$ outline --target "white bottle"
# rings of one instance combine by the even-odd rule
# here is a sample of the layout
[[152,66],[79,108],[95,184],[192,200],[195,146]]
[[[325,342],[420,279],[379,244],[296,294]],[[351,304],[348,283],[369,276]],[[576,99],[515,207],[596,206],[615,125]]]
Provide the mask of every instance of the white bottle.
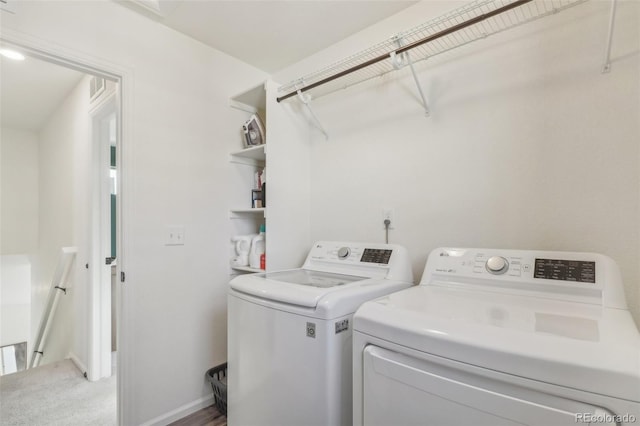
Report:
[[249,266],[252,268],[261,269],[261,257],[265,252],[265,225],[260,225],[260,233],[252,239],[251,244],[251,251],[249,257]]

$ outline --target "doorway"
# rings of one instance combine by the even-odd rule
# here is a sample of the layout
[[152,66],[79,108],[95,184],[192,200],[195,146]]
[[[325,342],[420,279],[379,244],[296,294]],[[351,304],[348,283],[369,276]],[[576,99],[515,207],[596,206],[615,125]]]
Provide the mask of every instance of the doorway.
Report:
[[[83,82],[87,82],[92,78],[100,78],[112,86],[112,92],[104,92],[98,103],[89,102],[90,95],[87,90],[87,103],[92,105],[87,112],[86,142],[91,145],[87,150],[84,157],[76,151],[71,155],[72,162],[85,162],[73,178],[75,197],[85,191],[87,208],[67,205],[68,213],[74,216],[74,244],[80,249],[72,271],[74,288],[70,292],[76,296],[72,307],[82,315],[66,322],[74,324],[72,359],[88,380],[95,380],[112,375],[112,349],[127,347],[122,343],[117,344],[118,316],[121,310],[117,309],[120,297],[117,292],[122,262],[122,245],[121,208],[122,180],[117,159],[121,156],[122,108],[121,78],[113,73],[103,71],[88,65],[70,61],[60,56],[45,53],[41,50],[10,43],[0,39],[3,48],[8,45],[26,53],[27,61],[42,61],[59,68],[71,68],[84,74]],[[2,87],[3,116],[8,110],[5,104],[6,87]],[[118,403],[118,418],[122,418],[122,404]],[[118,377],[118,389],[124,386]],[[83,284],[88,281],[89,285],[82,291]],[[101,173],[106,169],[106,181]],[[31,329],[37,328],[37,324],[31,324]],[[56,168],[64,174],[67,170]],[[23,248],[19,248],[19,253],[24,253]],[[28,97],[22,97],[23,104]],[[3,72],[3,82],[7,81]],[[69,334],[67,329],[61,334]],[[122,397],[118,391],[118,401]],[[28,347],[28,353],[34,348]],[[111,264],[106,265],[107,258]],[[100,166],[96,167],[96,160]]]

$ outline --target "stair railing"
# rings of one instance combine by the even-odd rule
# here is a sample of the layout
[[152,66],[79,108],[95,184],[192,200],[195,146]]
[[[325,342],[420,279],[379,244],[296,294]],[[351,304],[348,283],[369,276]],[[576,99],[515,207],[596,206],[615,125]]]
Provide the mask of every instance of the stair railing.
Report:
[[49,292],[48,299],[40,323],[36,340],[34,346],[34,350],[31,357],[29,368],[33,368],[38,366],[43,356],[44,347],[46,343],[57,307],[59,298],[62,292],[66,295],[67,287],[67,281],[72,264],[77,252],[77,247],[63,247],[59,256]]

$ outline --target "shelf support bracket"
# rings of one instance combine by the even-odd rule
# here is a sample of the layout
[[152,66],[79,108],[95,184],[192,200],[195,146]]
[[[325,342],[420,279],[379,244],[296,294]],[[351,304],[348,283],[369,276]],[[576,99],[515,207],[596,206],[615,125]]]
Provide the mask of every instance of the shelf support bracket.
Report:
[[613,35],[615,19],[616,11],[616,6],[617,0],[611,0],[611,6],[609,22],[609,26],[605,51],[604,64],[603,63],[602,73],[608,73],[611,68],[611,51]]
[[[419,80],[412,61],[407,50],[399,55],[394,51],[390,53],[390,59],[394,68],[397,70],[407,65],[409,65],[419,94],[425,111],[425,116],[430,117],[430,112],[429,107],[424,94]],[[393,39],[398,45],[399,48],[403,46],[403,41],[402,37],[398,36],[394,36]]]
[[310,105],[311,97],[309,94],[303,94],[300,88],[299,89],[296,84],[296,92],[300,101],[304,104],[312,118],[316,127],[320,130],[327,140],[330,138],[328,134],[314,113]]

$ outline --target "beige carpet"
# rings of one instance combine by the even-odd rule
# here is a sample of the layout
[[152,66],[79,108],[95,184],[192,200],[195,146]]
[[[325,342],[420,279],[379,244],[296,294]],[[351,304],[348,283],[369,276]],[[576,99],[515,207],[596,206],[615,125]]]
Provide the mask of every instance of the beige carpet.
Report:
[[111,378],[88,382],[70,360],[63,360],[33,369],[0,377],[0,422],[3,426],[12,425],[46,426],[50,425],[71,426],[79,425],[108,426],[117,425],[116,402],[116,379],[114,374]]

